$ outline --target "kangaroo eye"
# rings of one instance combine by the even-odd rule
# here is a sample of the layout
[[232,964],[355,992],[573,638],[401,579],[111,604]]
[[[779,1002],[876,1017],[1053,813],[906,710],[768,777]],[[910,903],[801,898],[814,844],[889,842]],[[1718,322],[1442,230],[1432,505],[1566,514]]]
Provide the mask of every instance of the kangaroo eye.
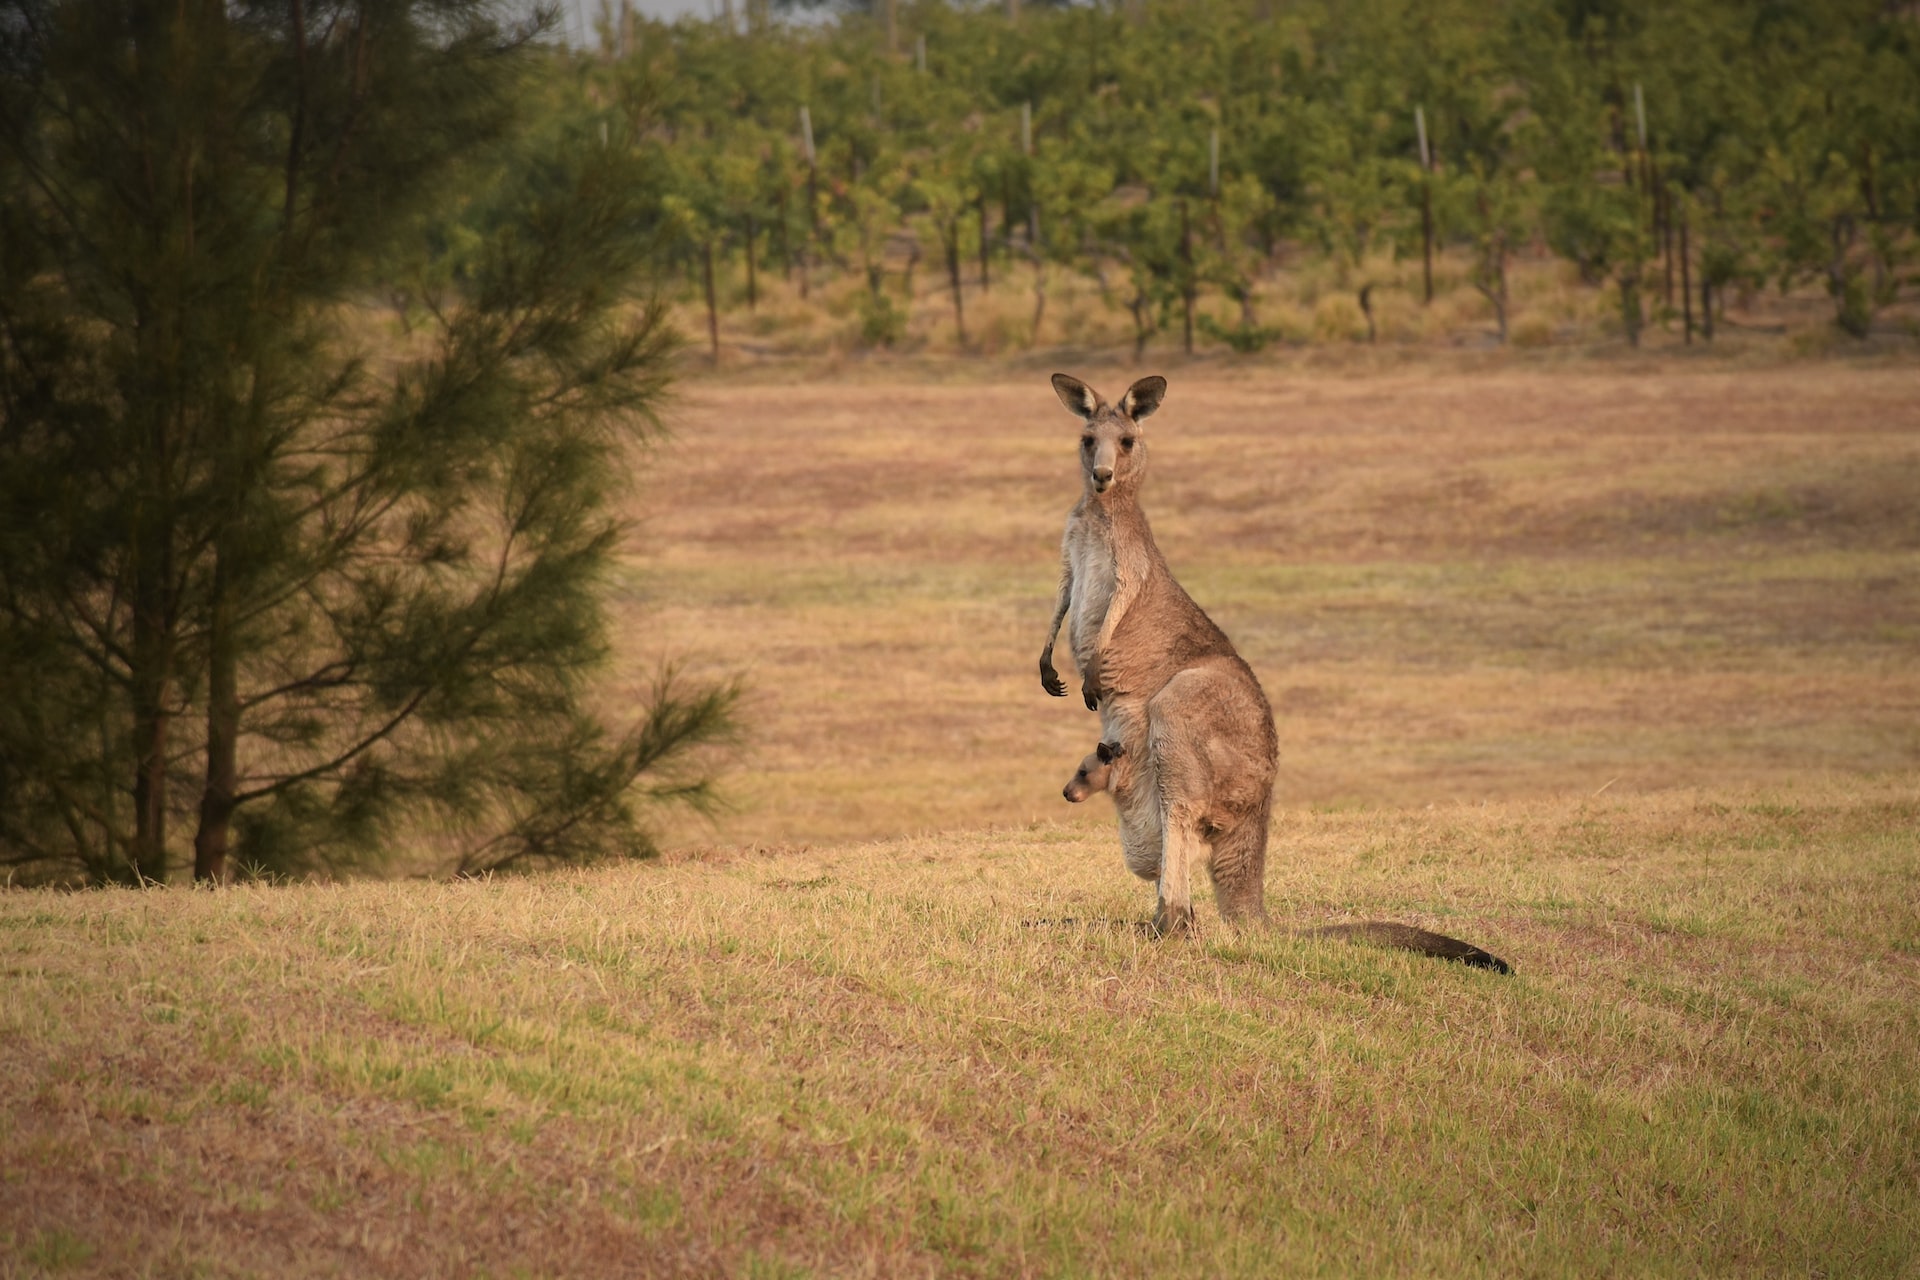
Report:
[[1095,439],[1091,436],[1084,436],[1082,442],[1083,449],[1090,451],[1095,447]]
[[1133,437],[1123,437],[1120,443],[1123,448],[1130,451],[1134,447],[1135,441]]

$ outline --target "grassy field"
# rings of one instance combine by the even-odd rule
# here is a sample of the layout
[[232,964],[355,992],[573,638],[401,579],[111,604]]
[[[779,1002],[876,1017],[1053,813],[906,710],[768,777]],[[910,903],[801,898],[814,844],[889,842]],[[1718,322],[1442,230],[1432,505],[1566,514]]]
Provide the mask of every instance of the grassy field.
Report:
[[1144,901],[1104,836],[1054,827],[685,860],[527,881],[0,897],[0,1235],[13,1274],[505,1276],[662,1275],[1913,1275],[1920,1221],[1920,876],[1914,844],[1920,789],[1908,781],[1733,803],[1695,794],[1282,817],[1275,906],[1304,919],[1359,913],[1420,920],[1491,945],[1518,965],[1513,979],[1359,947],[1218,935],[1167,944],[1140,935]]
[[640,500],[634,561],[618,585],[623,671],[635,687],[670,653],[750,678],[749,735],[729,783],[737,810],[716,826],[682,825],[664,861],[529,879],[0,896],[0,1276],[1198,1275],[1920,1274],[1920,407],[1911,368],[1585,362],[1180,375],[1154,424],[1147,505],[1174,569],[1245,650],[1279,709],[1283,764],[1268,892],[1275,914],[1302,921],[1397,918],[1473,939],[1515,963],[1512,979],[1365,948],[1223,932],[1202,889],[1198,939],[1144,937],[1152,891],[1122,870],[1104,799],[1072,810],[1057,793],[1097,727],[1077,701],[1047,699],[1033,669],[1053,592],[1059,522],[1074,498],[1073,427],[1037,374],[1017,382],[693,384]]
[[[1145,502],[1170,564],[1250,659],[1280,713],[1282,805],[1333,807],[1797,784],[1822,777],[1911,771],[1920,761],[1920,411],[1912,367],[1681,368],[1580,363],[1450,374],[1431,369],[1179,377],[1148,432],[1153,452]],[[666,653],[701,652],[714,670],[746,669],[754,686],[752,743],[733,787],[740,811],[702,842],[790,844],[1061,818],[1060,786],[1097,732],[1078,700],[1045,697],[1035,668],[1057,581],[1060,524],[1076,497],[1075,427],[1038,372],[1016,384],[694,387],[681,418],[679,444],[654,475],[621,623],[636,684]],[[1125,373],[1078,369],[1116,395]]]

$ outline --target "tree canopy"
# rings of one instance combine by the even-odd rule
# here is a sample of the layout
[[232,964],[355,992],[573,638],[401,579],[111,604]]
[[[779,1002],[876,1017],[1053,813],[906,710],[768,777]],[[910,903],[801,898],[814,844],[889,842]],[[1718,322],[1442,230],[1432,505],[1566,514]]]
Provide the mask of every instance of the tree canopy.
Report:
[[535,138],[524,126],[544,82],[549,15],[506,16],[486,0],[0,0],[0,671],[0,858],[28,876],[160,882],[183,864],[176,828],[189,822],[197,878],[369,864],[407,833],[418,864],[466,871],[648,848],[643,800],[707,798],[696,750],[727,730],[732,691],[664,678],[631,724],[604,722],[587,696],[608,649],[600,598],[622,526],[612,513],[633,448],[653,436],[673,339],[645,286],[662,219],[657,177],[638,155],[553,126]]

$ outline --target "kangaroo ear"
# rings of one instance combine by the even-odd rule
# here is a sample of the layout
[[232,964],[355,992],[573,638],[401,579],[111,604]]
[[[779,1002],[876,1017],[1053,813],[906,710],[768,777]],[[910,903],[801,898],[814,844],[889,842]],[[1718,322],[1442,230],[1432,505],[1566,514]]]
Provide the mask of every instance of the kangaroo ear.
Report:
[[1090,420],[1106,405],[1100,396],[1090,387],[1079,379],[1063,373],[1055,373],[1051,379],[1053,387],[1062,404],[1072,413],[1084,420]]
[[1119,742],[1100,742],[1095,749],[1100,760],[1104,763],[1110,763],[1124,755],[1124,747]]
[[1153,375],[1139,379],[1131,386],[1120,401],[1119,408],[1124,415],[1136,422],[1142,421],[1158,409],[1166,391],[1167,383],[1165,378],[1157,375]]

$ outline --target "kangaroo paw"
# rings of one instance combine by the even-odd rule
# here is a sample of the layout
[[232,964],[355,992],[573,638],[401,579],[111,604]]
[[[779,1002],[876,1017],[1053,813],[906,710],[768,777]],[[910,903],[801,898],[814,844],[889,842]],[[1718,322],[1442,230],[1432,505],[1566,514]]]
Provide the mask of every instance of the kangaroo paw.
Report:
[[1067,687],[1050,661],[1043,657],[1040,662],[1040,673],[1042,686],[1048,694],[1057,697],[1064,697],[1067,693]]

